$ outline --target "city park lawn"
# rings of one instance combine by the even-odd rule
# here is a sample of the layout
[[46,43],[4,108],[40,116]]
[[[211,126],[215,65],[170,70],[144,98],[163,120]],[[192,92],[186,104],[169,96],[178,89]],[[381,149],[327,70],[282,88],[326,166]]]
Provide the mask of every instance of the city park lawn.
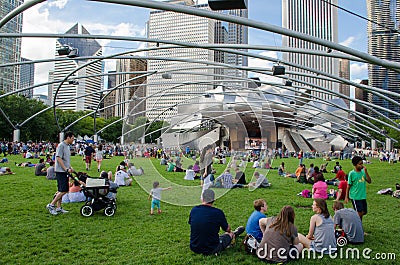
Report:
[[[132,187],[122,187],[118,190],[116,215],[107,218],[102,211],[95,212],[94,216],[86,218],[80,215],[80,208],[84,203],[65,204],[64,208],[71,212],[53,217],[45,208],[56,190],[56,181],[50,181],[42,177],[34,176],[34,168],[16,167],[13,163],[25,161],[22,156],[8,156],[10,162],[0,166],[8,166],[17,174],[0,176],[1,182],[0,198],[3,203],[0,209],[1,226],[0,233],[0,264],[191,264],[262,264],[256,257],[245,253],[238,242],[218,256],[204,256],[195,254],[189,250],[189,240],[190,228],[187,222],[192,205],[200,203],[200,180],[190,181],[183,180],[185,173],[165,172],[165,166],[160,166],[157,159],[136,158],[132,159],[136,165],[144,167],[145,175],[136,177]],[[367,234],[363,245],[343,247],[342,255],[333,260],[328,256],[321,259],[306,259],[289,262],[293,264],[396,264],[394,260],[374,260],[376,254],[388,257],[393,252],[399,260],[400,200],[387,195],[379,195],[376,191],[391,187],[394,191],[396,182],[400,182],[400,164],[389,165],[373,159],[371,164],[366,165],[373,182],[367,185],[368,203],[369,212],[364,218],[363,225]],[[312,200],[296,195],[304,189],[311,189],[311,185],[295,183],[293,178],[279,177],[276,169],[262,171],[273,185],[269,188],[252,190],[248,188],[228,190],[218,189],[215,207],[223,209],[232,228],[246,224],[247,219],[253,210],[252,203],[255,199],[264,198],[268,205],[268,216],[276,215],[284,205],[290,205],[294,207],[296,215],[295,223],[301,233],[308,234],[309,220],[313,213],[311,209]],[[161,204],[162,214],[149,215],[150,203],[148,199],[148,191],[155,180],[159,181],[162,187],[172,186],[171,190],[163,191]],[[296,158],[274,159],[272,166],[277,168],[283,160],[289,172],[294,172],[298,162]],[[114,157],[103,161],[102,169],[114,171],[123,157]],[[355,247],[360,250],[360,259],[345,260],[347,247]],[[78,171],[82,171],[86,168],[81,156],[73,156],[71,165]],[[253,172],[252,163],[248,163],[245,171],[247,181],[251,181]],[[311,163],[319,165],[325,162],[318,158],[303,160],[307,167]],[[339,161],[347,173],[352,169],[351,160]],[[95,177],[99,176],[94,163],[88,175]],[[214,165],[218,175],[225,169],[226,165]],[[373,251],[368,253],[370,260],[363,258],[362,251],[368,248]],[[192,159],[184,159],[184,168],[193,163]],[[325,177],[329,179],[334,177],[334,173],[326,173]],[[329,199],[328,204],[331,215],[333,201]],[[327,168],[331,170],[335,162],[331,161]],[[244,234],[237,240],[243,240]]]

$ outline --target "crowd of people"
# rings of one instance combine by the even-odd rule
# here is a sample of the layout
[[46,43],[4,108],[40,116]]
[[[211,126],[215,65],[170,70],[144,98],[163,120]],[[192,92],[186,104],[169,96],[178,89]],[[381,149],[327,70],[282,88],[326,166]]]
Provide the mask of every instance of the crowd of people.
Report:
[[[261,173],[260,169],[270,169],[273,152],[243,157],[232,157],[226,168],[219,176],[215,176],[216,172],[212,163],[226,164],[226,154],[220,153],[216,154],[216,149],[210,144],[197,154],[188,148],[182,153],[193,160],[193,165],[184,168],[178,152],[174,153],[154,147],[145,148],[144,156],[153,156],[160,159],[160,164],[165,166],[167,172],[185,172],[184,179],[191,180],[199,178],[202,187],[201,204],[191,209],[188,222],[190,226],[190,248],[193,252],[208,255],[217,255],[233,243],[239,235],[245,232],[257,241],[257,257],[269,262],[285,262],[299,257],[299,253],[305,248],[324,254],[330,254],[337,251],[336,230],[340,229],[351,244],[360,244],[364,242],[364,233],[362,224],[363,216],[368,213],[366,198],[366,183],[371,183],[371,179],[365,166],[366,160],[360,156],[353,156],[351,162],[355,168],[347,174],[343,171],[340,162],[336,162],[331,171],[336,176],[332,179],[326,179],[323,174],[328,172],[326,163],[318,167],[311,163],[307,169],[302,159],[308,155],[299,152],[299,165],[294,174],[286,172],[284,161],[278,168],[278,176],[294,178],[297,182],[312,185],[311,194],[313,199],[312,208],[314,214],[310,218],[307,235],[300,234],[295,224],[295,213],[292,206],[284,206],[277,216],[267,217],[268,206],[265,199],[256,199],[253,204],[254,210],[249,217],[245,225],[232,230],[223,211],[213,206],[215,195],[213,188],[224,188],[228,189],[248,187],[262,188],[271,186],[266,176]],[[22,151],[24,158],[29,159],[39,153],[38,163],[34,164],[29,161],[15,165],[26,167],[34,167],[34,175],[57,180],[57,192],[46,207],[52,215],[69,212],[62,208],[62,203],[86,200],[82,197],[81,186],[86,183],[69,178],[74,169],[71,164],[71,146],[76,138],[72,132],[66,132],[64,140],[57,145],[50,144],[32,145],[26,148],[21,143],[15,151],[15,146],[7,144],[7,149],[2,149],[3,155],[10,149],[14,155]],[[143,167],[137,168],[129,159],[129,150],[137,150],[129,147],[127,151],[122,148],[110,149],[110,146],[85,144],[75,146],[77,153],[83,156],[87,172],[92,167],[92,161],[96,161],[98,171],[101,178],[105,178],[116,187],[132,185],[132,177],[144,175]],[[161,213],[161,192],[172,189],[169,187],[163,188],[158,181],[154,181],[148,197],[151,201],[150,214]],[[117,167],[112,182],[112,172],[101,171],[102,160],[106,158],[109,150],[117,150],[110,155],[124,154],[124,159]],[[248,182],[242,169],[246,162],[252,162],[255,169],[253,181]],[[334,216],[330,215],[326,201],[330,194],[334,199],[333,208]],[[328,185],[337,186],[337,190],[333,195],[328,190]],[[1,168],[0,174],[12,174],[11,170]],[[350,199],[354,209],[343,207]],[[218,235],[221,228],[225,233]],[[46,159],[39,157],[46,154]],[[275,250],[282,250],[280,254]]]

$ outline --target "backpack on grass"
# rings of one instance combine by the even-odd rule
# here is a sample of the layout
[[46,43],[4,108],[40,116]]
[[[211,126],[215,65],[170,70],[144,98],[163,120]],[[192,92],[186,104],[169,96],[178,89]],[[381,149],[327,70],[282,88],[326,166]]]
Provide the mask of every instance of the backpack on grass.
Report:
[[257,248],[259,247],[259,243],[252,235],[248,234],[247,234],[244,239],[242,243],[242,245],[247,253],[251,254],[256,255]]

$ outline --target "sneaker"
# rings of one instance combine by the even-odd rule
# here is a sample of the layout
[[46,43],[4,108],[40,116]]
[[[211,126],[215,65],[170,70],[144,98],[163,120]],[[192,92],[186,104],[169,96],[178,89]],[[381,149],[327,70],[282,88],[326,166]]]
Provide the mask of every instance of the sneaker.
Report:
[[55,208],[56,207],[50,204],[48,204],[47,206],[46,204],[46,209],[48,209],[50,213],[50,214],[55,215],[59,214],[58,213]]
[[235,238],[242,234],[245,230],[246,229],[242,226],[240,226],[236,228],[233,232],[235,236]]
[[58,213],[64,213],[62,214],[67,213],[70,211],[65,210],[61,207],[59,208],[57,208],[56,211]]
[[163,212],[160,210],[158,210],[158,214],[161,214]]

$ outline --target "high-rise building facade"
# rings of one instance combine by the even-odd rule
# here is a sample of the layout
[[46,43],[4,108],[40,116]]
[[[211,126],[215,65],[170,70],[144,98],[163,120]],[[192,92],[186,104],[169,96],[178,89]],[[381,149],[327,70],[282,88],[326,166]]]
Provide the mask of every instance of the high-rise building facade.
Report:
[[116,86],[116,71],[109,71],[108,74],[106,91],[105,89],[102,97],[107,96],[103,101],[100,106],[105,109],[101,112],[101,116],[106,119],[113,117],[115,117],[115,108],[114,106],[116,102],[115,99],[116,92],[115,90],[110,93],[108,91]]
[[[223,25],[221,21],[216,21],[215,26],[214,43],[219,44],[228,43],[228,32],[227,28]],[[228,53],[227,53],[223,51],[214,51],[214,61],[217,62],[224,63],[228,63]],[[226,75],[228,71],[224,68],[216,68],[214,72],[217,75]],[[220,76],[215,76],[215,79],[225,79],[224,77]]]
[[[66,110],[72,110],[77,111],[94,109],[98,103],[101,96],[102,84],[102,76],[103,62],[96,62],[84,67],[76,72],[63,84],[59,90],[56,99],[54,97],[58,84],[53,84],[52,99],[58,104],[64,101],[58,108]],[[77,49],[80,57],[98,56],[102,56],[102,48],[98,42],[94,39],[74,38],[59,38],[56,42],[56,58],[68,58],[67,55],[59,55],[58,51],[62,48],[68,45],[70,49]],[[66,76],[79,67],[89,62],[89,60],[76,60],[73,58],[61,61],[56,61],[53,74],[53,80],[63,80]],[[90,35],[90,33],[81,25],[77,23],[70,29],[65,34],[75,34]]]
[[[200,74],[180,74],[177,72],[172,72],[172,79],[163,79],[160,74],[148,76],[148,81],[147,94],[149,97],[146,104],[147,116],[150,120],[159,119],[167,119],[178,111],[172,106],[187,101],[196,96],[192,93],[200,93],[213,88],[213,77],[214,69],[210,68],[205,68],[205,65],[193,62],[189,62],[162,60],[148,60],[148,71],[160,71],[178,69],[187,69],[186,72],[190,71]],[[170,40],[200,44],[210,44],[214,42],[215,21],[204,17],[195,16],[167,11],[151,11],[148,23],[148,38],[155,39]],[[211,50],[195,48],[174,48],[149,51],[149,56],[164,57],[182,59],[190,59],[200,61],[214,61],[214,52]],[[198,84],[187,84],[174,89],[170,89],[174,84],[194,82]],[[209,10],[208,4],[195,5],[196,8]],[[194,1],[181,1],[181,4],[190,5],[194,5]],[[156,43],[149,43],[149,47],[155,47]],[[162,47],[162,42],[158,45]],[[198,82],[204,82],[200,85]]]
[[[161,116],[165,119],[176,113],[177,110],[174,106],[179,103],[185,102],[189,103],[201,93],[212,88],[219,84],[212,81],[226,78],[210,76],[213,74],[243,77],[247,76],[247,72],[221,68],[215,69],[209,68],[205,68],[205,65],[193,62],[187,62],[160,60],[149,60],[148,65],[148,71],[158,71],[175,69],[179,68],[194,69],[189,71],[200,73],[198,74],[180,74],[176,72],[172,74],[172,79],[168,80],[164,79],[159,75],[148,76],[148,82],[147,95],[155,95],[147,98],[146,109],[151,111],[148,111],[147,115],[150,120],[157,119]],[[248,44],[248,35],[247,26],[240,25],[218,21],[212,19],[167,11],[151,11],[148,26],[148,38],[155,39],[172,40],[190,43],[202,44],[221,43],[244,44]],[[210,61],[230,64],[242,66],[247,66],[247,57],[240,55],[235,55],[224,52],[193,48],[175,48],[173,49],[166,49],[149,51],[149,56],[158,56],[171,58],[190,59],[200,61]],[[210,10],[208,4],[195,4],[193,0],[167,1],[176,4],[182,4],[200,9]],[[248,15],[247,10],[231,10],[227,11],[217,11],[236,16],[247,17]],[[188,84],[175,89],[167,96],[163,96],[168,90],[172,83],[176,84],[183,82],[193,82],[193,84]],[[163,44],[157,44],[149,43],[148,47],[162,46]]]
[[[246,26],[233,23],[229,22],[228,25],[228,43],[233,44],[248,44],[248,27]],[[235,54],[228,54],[228,63],[232,65],[243,66],[248,66],[248,59],[246,56]],[[248,18],[248,9],[237,9],[233,10],[229,10],[228,15],[241,17]],[[247,71],[228,69],[228,75],[233,76],[246,78],[248,76]],[[240,51],[249,51],[246,49],[240,49]]]
[[[19,62],[21,57],[21,38],[0,38],[0,64],[5,64],[10,63]],[[2,67],[0,71],[0,89],[7,93],[16,90],[20,87],[19,84],[19,66],[9,66],[7,67]],[[21,13],[8,22],[4,26],[0,28],[0,33],[22,33],[22,21],[23,17]],[[0,0],[0,18],[4,17],[13,10],[17,7],[23,4],[24,0]]]
[[[368,22],[368,53],[379,58],[397,62],[400,62],[400,37],[398,32],[400,29],[399,17],[400,19],[400,1],[396,0],[385,1],[369,0],[367,4],[368,19],[377,23]],[[370,64],[368,68],[369,72],[369,85],[375,87],[400,94],[400,77],[399,73],[377,65],[372,65]],[[394,111],[400,114],[400,107],[375,95],[371,95],[372,103]],[[390,118],[399,119],[400,115],[398,115],[378,110]],[[399,97],[392,97],[394,101],[400,102]],[[387,27],[380,26],[382,25]]]
[[[25,88],[32,87],[34,83],[34,77],[35,67],[33,63],[27,63],[29,64],[24,64],[20,65],[20,73],[19,86],[19,90]],[[29,89],[25,90],[20,93],[19,94],[23,95],[28,98],[32,98],[33,96],[33,87]],[[25,58],[21,58],[22,63],[23,62],[30,62],[31,60]]]
[[[147,61],[142,59],[133,58],[131,59],[118,59],[117,62],[116,71],[118,74],[116,77],[116,82],[115,87],[119,87],[115,91],[115,104],[117,104],[115,107],[115,115],[120,117],[124,117],[130,114],[132,110],[135,114],[139,112],[139,116],[144,116],[145,107],[146,85],[146,77],[138,77],[145,73],[133,73],[136,72],[146,72],[147,68]],[[134,95],[135,96],[140,99],[130,101]]]
[[[349,80],[350,80],[350,61],[347,59],[339,59],[339,77]],[[339,93],[348,97],[350,96],[350,85],[342,83],[340,83],[339,88]],[[348,99],[344,99],[345,102],[348,108],[350,106],[350,102]]]
[[[325,1],[315,0],[282,0],[282,23],[284,28],[299,32],[325,40],[338,43],[338,12],[336,7],[330,4],[337,4],[338,0],[329,0]],[[339,64],[338,59],[328,57],[297,53],[283,53],[283,60],[325,72],[337,76],[339,75]],[[283,36],[282,41],[282,46],[287,47],[300,48],[310,50],[329,51],[326,47],[299,39],[287,36]],[[335,92],[339,92],[339,87],[338,83],[322,80],[318,78],[294,75],[289,75],[290,77],[319,86],[330,89]],[[312,89],[311,96],[316,98],[327,99],[333,98],[334,96]],[[312,73],[303,69],[292,67],[287,67],[288,70],[304,73]],[[303,86],[306,85],[296,83]]]

